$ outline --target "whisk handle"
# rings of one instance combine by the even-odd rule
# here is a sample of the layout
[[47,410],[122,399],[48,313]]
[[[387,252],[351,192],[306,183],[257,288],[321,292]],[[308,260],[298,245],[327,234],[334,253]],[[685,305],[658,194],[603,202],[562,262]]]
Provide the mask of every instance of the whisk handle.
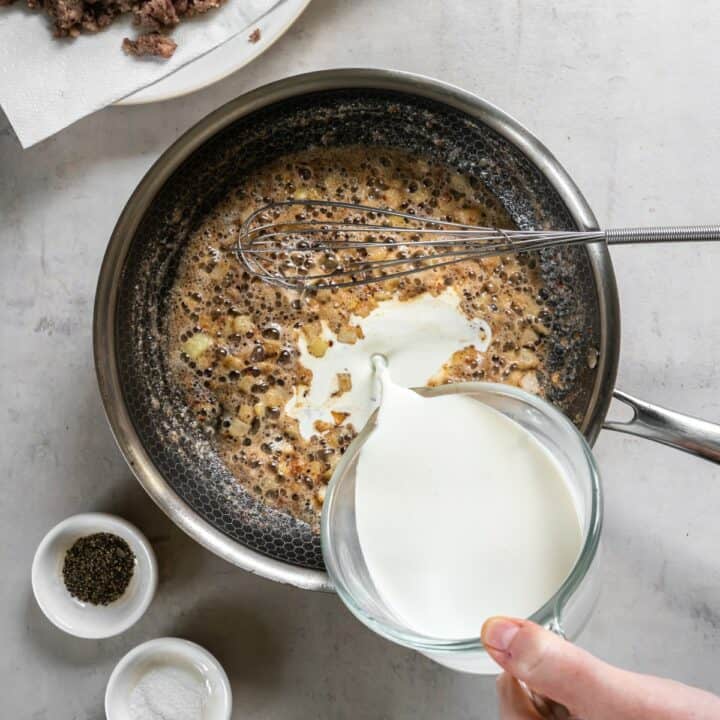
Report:
[[720,225],[700,225],[696,226],[666,226],[642,228],[622,228],[605,230],[605,238],[608,245],[675,242],[685,242],[716,241],[720,240]]

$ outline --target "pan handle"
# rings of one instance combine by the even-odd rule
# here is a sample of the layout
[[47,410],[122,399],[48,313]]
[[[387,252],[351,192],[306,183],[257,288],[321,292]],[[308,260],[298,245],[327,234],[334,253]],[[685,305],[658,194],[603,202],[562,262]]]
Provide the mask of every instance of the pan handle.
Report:
[[645,402],[616,389],[613,393],[614,398],[627,405],[633,410],[633,418],[627,422],[608,421],[604,423],[603,428],[646,438],[670,446],[711,461],[720,464],[720,425],[716,424]]

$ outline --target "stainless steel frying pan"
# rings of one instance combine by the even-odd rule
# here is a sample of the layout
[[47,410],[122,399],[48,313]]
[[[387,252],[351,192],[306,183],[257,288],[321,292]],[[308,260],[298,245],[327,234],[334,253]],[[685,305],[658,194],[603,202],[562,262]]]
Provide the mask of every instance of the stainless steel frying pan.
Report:
[[[112,235],[99,277],[94,318],[94,349],[98,379],[105,408],[119,447],[143,487],[174,522],[203,545],[230,562],[266,577],[310,589],[332,590],[323,566],[318,537],[307,525],[258,503],[232,478],[194,422],[166,369],[163,352],[166,299],[186,240],[208,210],[248,173],[274,158],[312,146],[360,144],[395,147],[450,164],[488,187],[502,202],[519,227],[545,226],[584,230],[598,227],[594,216],[575,184],[548,150],[520,124],[486,101],[438,81],[394,71],[352,69],[318,72],[282,80],[242,96],[214,112],[174,143],[148,172],[128,202]],[[570,416],[592,444],[602,427],[641,436],[720,462],[720,427],[646,403],[614,389],[621,340],[619,306],[612,263],[606,247],[596,244],[589,247],[544,251],[537,258],[556,318],[549,341],[549,364],[565,381],[566,391],[553,391],[550,398]],[[633,418],[625,423],[604,421],[613,396],[632,408]]]

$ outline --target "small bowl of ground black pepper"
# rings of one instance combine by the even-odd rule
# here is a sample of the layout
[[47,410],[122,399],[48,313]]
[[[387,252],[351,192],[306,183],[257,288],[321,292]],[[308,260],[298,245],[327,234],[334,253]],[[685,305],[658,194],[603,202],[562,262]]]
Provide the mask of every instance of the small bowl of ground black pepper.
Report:
[[83,638],[103,638],[121,634],[141,618],[153,599],[157,584],[157,563],[151,544],[136,527],[119,517],[102,513],[86,513],[67,518],[48,532],[37,549],[32,568],[32,586],[37,601],[44,614],[58,627],[68,633]]

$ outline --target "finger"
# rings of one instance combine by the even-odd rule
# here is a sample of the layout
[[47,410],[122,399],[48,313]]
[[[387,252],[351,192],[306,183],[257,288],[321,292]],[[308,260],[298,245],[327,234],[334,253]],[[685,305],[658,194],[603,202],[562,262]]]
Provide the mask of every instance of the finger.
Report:
[[541,720],[540,716],[534,708],[527,693],[514,678],[506,673],[502,673],[498,678],[496,683],[498,695],[500,711],[500,720]]

